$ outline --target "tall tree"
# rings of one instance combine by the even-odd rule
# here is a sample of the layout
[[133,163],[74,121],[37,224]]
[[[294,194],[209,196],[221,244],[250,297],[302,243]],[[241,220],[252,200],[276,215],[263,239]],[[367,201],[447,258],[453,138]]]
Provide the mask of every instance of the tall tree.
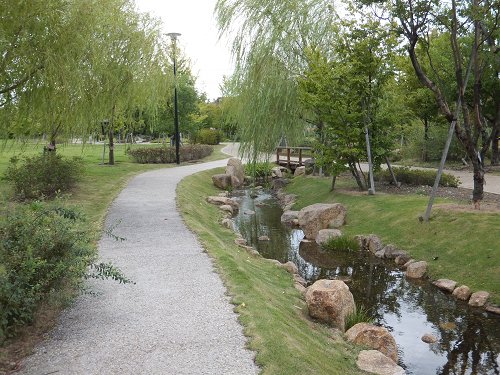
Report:
[[[434,0],[389,0],[382,2],[385,15],[393,25],[399,24],[398,29],[408,42],[407,50],[415,73],[420,82],[432,92],[438,106],[453,128],[456,135],[473,164],[474,187],[473,198],[476,207],[479,208],[483,196],[484,174],[484,157],[492,138],[488,139],[482,114],[483,103],[481,99],[483,68],[484,60],[481,55],[485,50],[487,40],[498,32],[500,5],[499,0],[475,0],[460,2],[453,0],[449,3],[440,3]],[[422,40],[428,30],[434,24],[440,31],[448,32],[451,50],[450,60],[452,65],[447,68],[455,72],[454,82],[458,98],[457,103],[461,111],[461,117],[457,118],[453,106],[447,101],[439,84],[430,79],[422,67],[421,60],[429,57],[418,53],[417,44]],[[466,89],[472,86],[472,103],[468,103]],[[472,85],[466,86],[468,73],[472,67]],[[374,5],[379,2],[367,0],[361,3]],[[468,51],[472,57],[467,61]],[[435,72],[438,77],[441,72]]]
[[365,189],[367,183],[359,164],[368,159],[368,152],[365,132],[369,131],[374,168],[378,169],[392,149],[391,127],[399,123],[398,112],[391,116],[386,109],[392,106],[383,103],[391,100],[391,95],[385,95],[387,85],[394,77],[393,50],[397,40],[380,23],[369,18],[364,21],[339,21],[343,28],[338,34],[338,38],[328,51],[329,57],[317,50],[308,53],[308,68],[299,82],[302,102],[315,113],[322,132],[321,137],[323,141],[316,147],[322,151],[317,157],[319,164],[330,169],[335,176],[345,171],[351,171],[361,189]]

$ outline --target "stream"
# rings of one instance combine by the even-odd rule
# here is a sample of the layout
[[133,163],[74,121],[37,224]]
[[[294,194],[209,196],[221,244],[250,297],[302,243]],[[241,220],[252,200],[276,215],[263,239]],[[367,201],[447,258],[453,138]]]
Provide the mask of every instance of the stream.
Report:
[[[458,301],[448,293],[443,292],[426,280],[407,280],[404,272],[394,265],[393,261],[378,259],[366,251],[324,251],[314,242],[300,242],[304,237],[302,230],[283,228],[280,219],[283,212],[276,199],[266,190],[257,191],[257,198],[251,199],[249,190],[233,191],[233,198],[240,206],[239,215],[232,219],[235,231],[241,234],[265,258],[275,259],[283,263],[290,261],[297,266],[299,273],[310,285],[319,279],[342,279],[348,285],[358,306],[364,306],[375,319],[374,324],[387,328],[397,341],[399,355],[399,365],[404,368],[407,374],[424,375],[500,374],[500,316],[475,308],[470,308],[466,302]],[[424,343],[421,338],[426,332],[438,336],[438,342],[431,344]],[[271,241],[258,241],[259,236],[268,236]],[[256,211],[255,215],[243,214],[247,210]]]

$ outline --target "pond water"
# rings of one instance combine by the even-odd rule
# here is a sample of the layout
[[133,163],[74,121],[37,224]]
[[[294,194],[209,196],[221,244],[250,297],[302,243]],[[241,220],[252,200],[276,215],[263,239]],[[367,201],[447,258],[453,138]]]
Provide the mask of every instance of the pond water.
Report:
[[[257,191],[258,196],[252,200],[249,191],[237,191],[232,198],[240,204],[240,212],[233,220],[235,230],[239,233],[266,258],[275,259],[283,263],[289,261],[297,265],[300,275],[310,284],[319,279],[344,279],[349,287],[358,306],[363,305],[375,319],[375,324],[386,327],[395,338],[399,349],[399,365],[405,369],[407,374],[423,375],[436,374],[500,374],[500,316],[488,313],[481,309],[470,308],[467,304],[458,302],[449,294],[443,292],[425,280],[407,280],[404,273],[391,262],[378,259],[366,251],[324,251],[314,242],[301,242],[304,236],[301,230],[284,229],[280,221],[282,211],[274,197],[269,192]],[[440,340],[433,344],[427,344],[420,340],[425,333],[434,334]],[[258,241],[258,236],[268,236],[271,241]],[[255,215],[244,215],[245,210],[256,211]]]

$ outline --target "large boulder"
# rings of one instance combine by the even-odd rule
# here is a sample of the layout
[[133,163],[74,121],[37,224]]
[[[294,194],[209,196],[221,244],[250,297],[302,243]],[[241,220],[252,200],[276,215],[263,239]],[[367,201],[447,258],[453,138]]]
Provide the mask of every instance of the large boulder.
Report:
[[283,174],[280,167],[278,166],[273,168],[272,169],[272,176],[278,178],[283,178]]
[[393,360],[396,364],[398,361],[398,350],[396,342],[394,338],[386,328],[377,326],[367,323],[358,323],[346,331],[347,340],[355,344],[367,346],[377,350]]
[[235,158],[230,158],[228,161],[225,172],[226,175],[233,176],[237,178],[237,182],[234,178],[232,183],[237,183],[238,185],[237,186],[233,185],[231,186],[235,187],[239,187],[244,182],[245,178],[245,172],[244,167],[242,163],[239,159]]
[[216,205],[227,205],[231,206],[233,210],[232,212],[233,214],[237,214],[239,210],[239,206],[237,202],[227,197],[210,196],[206,198],[206,199],[208,203]]
[[329,204],[318,203],[306,207],[299,211],[298,218],[299,224],[304,233],[306,238],[313,240],[315,239],[321,229],[326,229],[330,227],[339,228],[345,222],[345,218],[347,215],[347,211],[341,203]]
[[231,176],[226,174],[217,174],[212,176],[213,185],[220,189],[225,190],[232,186]]
[[298,217],[298,215],[299,211],[286,211],[282,214],[281,219],[281,223],[285,228],[290,229],[294,228],[294,222]]
[[273,190],[277,190],[282,188],[287,185],[291,183],[291,181],[287,179],[281,178],[277,178],[279,179],[274,179],[272,183],[272,188]]
[[423,277],[423,276],[427,270],[427,263],[424,261],[420,261],[418,262],[414,262],[410,264],[407,268],[406,275],[407,278],[419,278]]
[[345,326],[345,316],[353,311],[355,307],[353,296],[348,287],[343,281],[337,280],[326,280],[322,279],[317,281],[311,286],[307,288],[305,298],[310,316],[324,322],[329,322],[334,324],[343,331]]
[[323,229],[319,231],[315,241],[318,245],[322,245],[326,243],[331,238],[340,237],[342,236],[342,232],[340,230],[336,229]]
[[359,353],[357,364],[361,370],[371,373],[374,373],[380,375],[405,375],[406,373],[404,369],[396,364],[390,359],[377,350],[364,350]]

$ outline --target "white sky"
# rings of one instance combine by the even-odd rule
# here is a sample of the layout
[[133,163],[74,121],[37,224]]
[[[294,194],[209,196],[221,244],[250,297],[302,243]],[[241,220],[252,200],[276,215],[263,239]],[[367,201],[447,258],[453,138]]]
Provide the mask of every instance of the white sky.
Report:
[[232,74],[232,65],[230,61],[230,47],[227,41],[218,42],[217,31],[213,14],[216,0],[135,0],[140,12],[148,12],[162,19],[165,33],[175,32],[182,34],[178,39],[178,43],[193,62],[193,73],[198,75],[197,87],[200,92],[206,92],[208,99],[213,100],[221,96],[219,86],[222,82],[222,76]]

